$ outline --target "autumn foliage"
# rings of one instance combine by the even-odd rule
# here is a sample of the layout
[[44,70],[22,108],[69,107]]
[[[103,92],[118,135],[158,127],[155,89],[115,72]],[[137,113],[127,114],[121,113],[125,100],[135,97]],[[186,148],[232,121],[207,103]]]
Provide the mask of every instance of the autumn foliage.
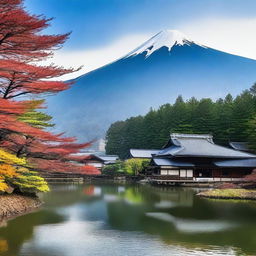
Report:
[[41,32],[50,25],[51,19],[48,19],[43,16],[32,15],[24,9],[22,0],[0,0],[0,191],[6,191],[10,186],[15,189],[24,192],[48,191],[47,183],[39,176],[37,172],[73,172],[85,174],[98,174],[98,170],[92,167],[75,164],[80,160],[74,154],[78,152],[82,149],[89,146],[91,143],[77,143],[75,138],[64,137],[63,134],[54,134],[46,130],[47,127],[52,127],[51,117],[44,112],[45,107],[44,100],[36,100],[32,97],[39,95],[42,97],[68,89],[72,84],[55,79],[61,76],[77,70],[71,69],[67,69],[53,65],[44,66],[37,64],[42,60],[52,55],[54,51],[61,47],[63,43],[68,39],[69,34],[59,35],[45,35]]

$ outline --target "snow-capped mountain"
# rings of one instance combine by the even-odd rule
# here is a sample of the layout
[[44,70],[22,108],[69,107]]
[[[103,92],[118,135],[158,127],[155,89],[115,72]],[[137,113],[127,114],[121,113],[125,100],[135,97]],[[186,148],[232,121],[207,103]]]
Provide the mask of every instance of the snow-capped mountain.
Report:
[[[135,55],[146,53],[146,57],[148,57],[154,52],[163,47],[167,47],[169,52],[170,50],[171,52],[172,47],[176,45],[181,46],[186,45],[190,45],[194,43],[195,43],[178,30],[165,30],[160,32],[151,38],[143,44],[125,56],[126,57],[137,56]],[[201,46],[203,45],[197,44]]]
[[233,55],[204,46],[188,38],[180,32],[175,30],[167,30],[157,34],[140,46],[122,58],[105,66],[76,78],[76,84],[72,88],[53,97],[49,98],[48,102],[50,113],[55,117],[55,121],[60,129],[68,131],[68,134],[77,136],[82,140],[103,137],[106,130],[112,122],[133,116],[146,113],[151,107],[155,108],[162,104],[174,101],[180,93],[186,99],[194,96],[198,98],[209,97],[214,99],[224,96],[228,93],[237,94],[249,87],[256,81],[256,61],[254,60]]

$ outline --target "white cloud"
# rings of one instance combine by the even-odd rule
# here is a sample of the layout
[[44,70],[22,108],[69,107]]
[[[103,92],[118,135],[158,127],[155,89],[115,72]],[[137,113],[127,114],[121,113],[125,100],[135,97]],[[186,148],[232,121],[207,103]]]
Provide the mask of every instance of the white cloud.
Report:
[[210,47],[230,53],[250,58],[256,59],[256,18],[250,19],[230,19],[216,18],[214,19],[204,19],[193,22],[180,27],[182,31],[194,40],[200,42],[200,43]]
[[65,46],[62,50],[56,52],[54,57],[47,61],[48,64],[52,62],[58,65],[66,67],[72,67],[77,68],[83,65],[84,67],[79,71],[75,73],[67,75],[62,77],[63,80],[71,79],[102,66],[114,61],[117,59],[122,57],[132,50],[137,47],[151,36],[148,34],[137,34],[133,35],[128,35],[123,37],[111,44],[104,47],[90,50],[85,50],[69,51],[65,50]]

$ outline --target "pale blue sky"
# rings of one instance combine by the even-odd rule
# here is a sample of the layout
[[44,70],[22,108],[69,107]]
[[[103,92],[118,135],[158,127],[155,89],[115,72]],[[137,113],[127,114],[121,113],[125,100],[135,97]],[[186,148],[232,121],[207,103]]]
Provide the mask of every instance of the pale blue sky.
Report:
[[49,17],[54,17],[53,25],[50,31],[59,32],[73,31],[72,41],[70,41],[66,47],[75,48],[88,48],[103,45],[122,36],[132,33],[142,33],[157,32],[164,29],[180,27],[199,19],[208,18],[248,18],[256,16],[256,0],[42,0],[26,0],[25,4],[30,11],[38,14],[42,13]]
[[32,13],[41,14],[56,18],[52,21],[52,25],[47,31],[51,33],[63,33],[72,31],[72,35],[59,55],[54,61],[58,64],[77,66],[84,64],[87,69],[82,72],[91,70],[116,59],[128,52],[158,32],[165,29],[179,29],[193,40],[214,48],[235,54],[256,59],[256,0],[25,0],[25,6]]

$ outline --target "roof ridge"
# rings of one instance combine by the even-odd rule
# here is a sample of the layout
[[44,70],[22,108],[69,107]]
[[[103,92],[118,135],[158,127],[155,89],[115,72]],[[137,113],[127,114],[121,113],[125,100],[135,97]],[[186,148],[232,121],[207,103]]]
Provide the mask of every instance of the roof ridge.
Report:
[[209,134],[191,134],[175,133],[171,133],[170,135],[172,139],[187,138],[191,138],[206,139],[213,139],[213,135]]
[[161,149],[140,149],[132,148],[129,150],[138,150],[149,151],[153,151],[151,150],[158,151],[156,150],[161,151]]

